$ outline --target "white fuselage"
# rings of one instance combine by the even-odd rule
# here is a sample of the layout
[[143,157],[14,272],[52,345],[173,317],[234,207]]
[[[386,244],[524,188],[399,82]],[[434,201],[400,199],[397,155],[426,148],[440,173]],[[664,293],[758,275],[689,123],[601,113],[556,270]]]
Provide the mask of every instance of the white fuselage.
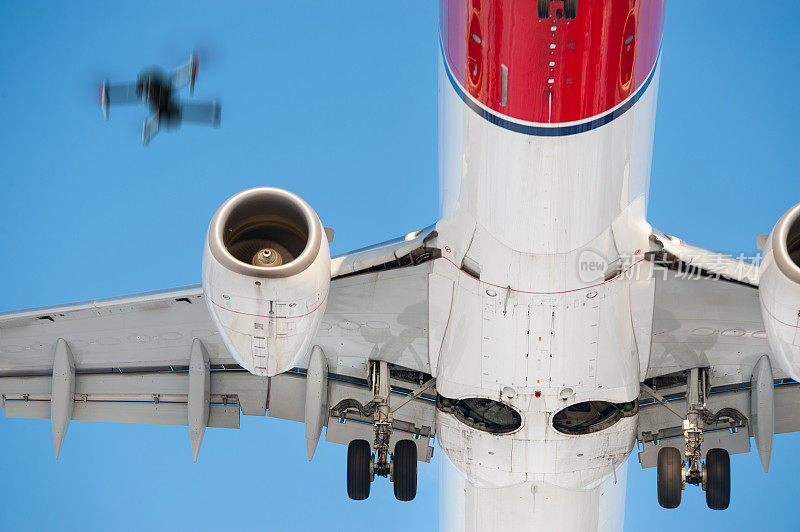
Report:
[[[635,441],[637,415],[623,418],[604,430],[582,435],[566,435],[553,428],[553,415],[567,406],[587,401],[623,403],[635,400],[648,362],[654,286],[646,275],[638,275],[651,231],[645,220],[658,83],[658,60],[637,92],[599,117],[626,105],[626,110],[611,120],[581,132],[570,133],[570,126],[597,122],[597,116],[568,124],[535,124],[540,128],[561,128],[564,134],[542,135],[507,127],[486,117],[496,115],[459,85],[442,56],[439,66],[439,154],[441,220],[437,226],[442,258],[436,261],[430,280],[430,354],[439,394],[448,398],[483,397],[509,404],[522,415],[522,426],[511,434],[494,435],[472,427],[443,412],[438,412],[437,427],[440,445],[446,457],[441,468],[441,529],[446,530],[507,530],[546,526],[554,530],[621,529],[623,517],[627,458]],[[505,122],[527,124],[505,116]]]

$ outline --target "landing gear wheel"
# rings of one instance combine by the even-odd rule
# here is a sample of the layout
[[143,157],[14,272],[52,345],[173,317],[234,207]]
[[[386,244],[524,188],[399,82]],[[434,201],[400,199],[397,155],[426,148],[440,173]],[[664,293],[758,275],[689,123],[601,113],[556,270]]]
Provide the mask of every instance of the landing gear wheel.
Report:
[[715,448],[708,451],[705,464],[706,482],[705,488],[706,492],[706,499],[708,507],[713,510],[724,510],[728,508],[730,501],[730,489],[731,481],[729,452],[724,449]]
[[399,440],[395,446],[392,462],[392,477],[395,497],[400,501],[410,501],[415,498],[417,489],[417,448],[415,442],[411,440]]
[[664,508],[672,509],[678,507],[681,501],[682,479],[682,472],[683,466],[681,462],[681,453],[677,448],[671,447],[664,447],[658,452],[657,467],[657,484],[658,502]]
[[365,440],[353,440],[348,444],[347,467],[347,488],[348,496],[354,500],[364,500],[368,498],[370,491],[371,474],[370,470],[371,454],[371,448],[369,443]]
[[568,20],[574,20],[577,16],[577,0],[564,0],[564,17]]
[[538,0],[537,11],[538,17],[540,20],[544,20],[550,18],[550,0]]

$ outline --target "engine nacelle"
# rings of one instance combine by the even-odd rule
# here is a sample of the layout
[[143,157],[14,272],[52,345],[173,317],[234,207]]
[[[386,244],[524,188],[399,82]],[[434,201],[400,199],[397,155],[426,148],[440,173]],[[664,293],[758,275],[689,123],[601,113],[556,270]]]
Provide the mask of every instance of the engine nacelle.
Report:
[[780,219],[773,229],[764,249],[764,256],[761,267],[759,290],[762,315],[773,358],[789,376],[796,380],[800,378],[800,204],[797,204]]
[[262,187],[246,190],[228,199],[213,216],[207,235],[203,259],[203,289],[211,315],[231,354],[243,368],[257,375],[271,376],[290,370],[307,354],[311,340],[319,327],[325,308],[330,285],[330,253],[325,231],[315,211],[298,196],[282,189]]

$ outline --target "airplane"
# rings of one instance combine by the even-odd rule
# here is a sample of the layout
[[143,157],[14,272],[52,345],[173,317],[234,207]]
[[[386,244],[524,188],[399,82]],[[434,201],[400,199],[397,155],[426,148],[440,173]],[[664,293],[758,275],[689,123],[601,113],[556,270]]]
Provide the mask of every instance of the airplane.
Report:
[[[222,406],[252,414],[266,388],[270,416],[302,419],[306,423],[308,448],[312,455],[325,422],[345,420],[350,439],[371,415],[375,425],[347,443],[367,441],[377,454],[369,460],[385,468],[387,416],[393,414],[389,447],[423,427],[435,432],[454,472],[442,480],[461,486],[466,501],[443,501],[462,511],[452,512],[465,528],[492,529],[548,524],[557,529],[614,528],[617,522],[596,522],[603,509],[618,505],[625,488],[610,488],[635,439],[653,448],[668,481],[658,487],[668,503],[675,503],[676,473],[673,449],[690,450],[683,473],[688,485],[721,464],[720,452],[710,465],[689,448],[701,435],[706,457],[711,450],[738,451],[753,437],[762,459],[769,459],[772,430],[793,430],[790,403],[796,394],[791,356],[796,352],[783,344],[773,305],[796,300],[792,281],[796,207],[784,216],[762,245],[768,254],[756,277],[749,264],[694,247],[646,225],[644,195],[650,160],[635,150],[652,142],[652,112],[657,88],[657,56],[643,81],[625,99],[595,118],[561,121],[524,120],[512,114],[514,63],[495,65],[500,87],[481,93],[480,75],[489,80],[492,65],[466,54],[461,76],[452,72],[460,62],[443,62],[443,218],[433,228],[415,231],[391,243],[331,259],[329,288],[319,291],[314,280],[290,286],[284,280],[312,271],[314,264],[284,278],[272,269],[294,264],[318,240],[316,261],[329,236],[303,203],[282,190],[254,189],[228,200],[210,226],[202,288],[9,316],[0,325],[5,343],[10,337],[30,340],[2,345],[3,368],[29,372],[25,384],[19,375],[6,377],[0,385],[8,408],[51,417],[58,448],[63,440],[62,419],[186,420],[196,457],[206,422],[216,424],[225,416]],[[246,267],[261,268],[251,280],[255,288],[296,292],[287,298],[252,298],[268,334],[235,330],[227,312],[247,312],[245,296],[223,290],[229,284],[257,291],[236,274]],[[306,311],[323,317],[299,362],[281,360],[280,355],[296,351],[290,345],[314,322],[290,309],[305,305]],[[364,443],[353,444],[353,491],[363,495],[366,485]],[[486,475],[524,472],[527,479],[490,490],[467,482],[464,476],[481,482]],[[34,345],[34,340],[54,350],[22,361],[9,347]],[[601,242],[563,251],[569,240],[594,227]],[[478,32],[468,33],[467,46],[491,34],[483,25],[492,13],[476,13]],[[581,475],[568,476],[558,469],[558,450],[577,446],[567,466]],[[559,193],[558,184],[573,179],[587,187],[583,197]],[[552,86],[547,115],[570,112]],[[520,504],[536,489],[552,508]],[[403,313],[420,302],[428,309],[421,323]],[[207,329],[164,330],[165,325],[201,322]],[[598,178],[616,194],[627,188],[627,200],[591,187]],[[509,472],[487,462],[505,451]],[[156,390],[158,412],[139,400]],[[422,371],[407,346],[428,356]],[[404,335],[411,326],[425,331],[424,341]],[[644,266],[652,266],[653,275],[627,275]],[[533,239],[519,221],[530,221],[537,229]],[[621,153],[600,149],[622,139]],[[580,154],[591,153],[593,165],[580,166]],[[552,10],[556,36],[564,18]],[[535,348],[525,362],[516,347]],[[526,387],[527,378],[557,383]],[[395,394],[387,402],[386,369]],[[560,222],[551,213],[567,212],[574,216]],[[522,463],[514,463],[515,448],[524,450]],[[258,204],[275,219],[259,219]],[[643,451],[643,464],[653,462],[653,452]],[[347,307],[367,298],[370,308]],[[217,349],[206,366],[203,350]],[[581,29],[567,27],[562,42]],[[461,31],[443,27],[443,39]],[[646,41],[647,34],[634,36],[629,44]],[[396,346],[388,340],[398,337],[409,344]],[[344,360],[362,352],[363,362]],[[554,197],[540,197],[541,190],[553,190]],[[418,398],[394,407],[417,391]],[[619,443],[619,452],[609,452],[612,443]],[[555,446],[555,461],[545,453]],[[185,308],[199,302],[191,316]],[[730,415],[721,421],[718,415],[726,409]]]
[[168,75],[157,67],[151,67],[143,70],[138,74],[136,82],[115,84],[109,84],[108,80],[103,81],[100,88],[99,103],[105,119],[109,119],[109,106],[114,105],[145,103],[152,113],[143,123],[142,143],[146,146],[162,127],[169,129],[177,129],[183,122],[220,127],[221,107],[218,101],[206,102],[180,102],[174,94],[188,85],[192,96],[198,72],[199,58],[193,53],[187,62]]

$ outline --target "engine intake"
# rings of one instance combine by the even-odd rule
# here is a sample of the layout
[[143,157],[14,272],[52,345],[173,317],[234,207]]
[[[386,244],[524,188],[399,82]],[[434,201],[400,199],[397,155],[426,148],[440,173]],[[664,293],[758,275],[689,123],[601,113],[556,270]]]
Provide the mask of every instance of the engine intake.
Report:
[[247,190],[232,197],[222,205],[213,218],[208,231],[209,249],[217,261],[229,270],[246,275],[268,278],[283,278],[298,274],[310,266],[316,258],[324,237],[324,231],[316,214],[311,207],[296,195],[281,189],[264,187]]
[[775,264],[786,277],[795,283],[800,284],[800,204],[797,204],[780,219],[773,230],[771,248]]
[[311,207],[299,197],[287,191],[275,188],[262,187],[246,190],[228,199],[214,215],[208,230],[203,263],[203,288],[211,314],[231,354],[241,366],[255,374],[272,376],[296,367],[309,351],[310,343],[321,322],[330,285],[330,255],[325,232],[319,219]]

